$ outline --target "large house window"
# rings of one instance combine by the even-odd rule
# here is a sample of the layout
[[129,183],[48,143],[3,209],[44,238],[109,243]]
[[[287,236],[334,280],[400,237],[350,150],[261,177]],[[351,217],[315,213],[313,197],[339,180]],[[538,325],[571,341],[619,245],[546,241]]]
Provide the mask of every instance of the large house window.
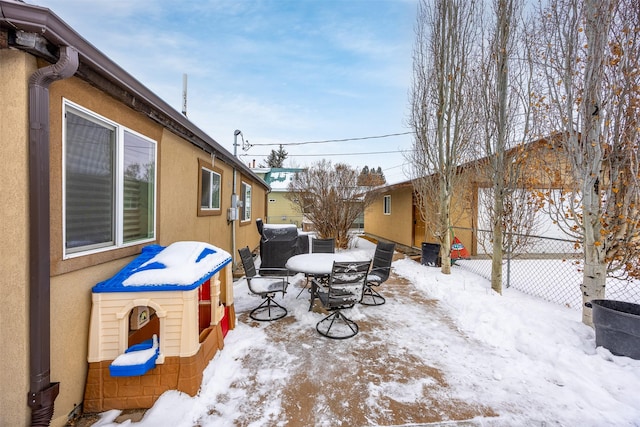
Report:
[[64,256],[99,251],[155,240],[156,190],[156,142],[120,125],[65,100],[64,109]]
[[383,213],[386,215],[390,215],[391,213],[391,195],[385,195],[383,198]]
[[216,215],[221,215],[221,186],[222,176],[220,171],[214,169],[212,165],[201,160],[199,160],[200,177],[199,182],[199,199],[198,216]]
[[241,196],[242,205],[240,208],[240,221],[251,221],[251,185],[243,182],[241,184],[241,192],[240,196]]

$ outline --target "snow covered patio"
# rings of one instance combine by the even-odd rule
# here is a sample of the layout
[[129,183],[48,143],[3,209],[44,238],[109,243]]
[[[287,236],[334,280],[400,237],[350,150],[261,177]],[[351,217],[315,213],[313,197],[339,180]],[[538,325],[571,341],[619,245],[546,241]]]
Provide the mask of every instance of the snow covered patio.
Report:
[[[580,312],[508,290],[503,297],[491,293],[488,281],[454,267],[452,275],[444,277],[437,268],[425,267],[407,258],[394,261],[392,277],[379,290],[388,299],[385,305],[374,307],[356,306],[347,313],[360,325],[360,333],[349,340],[330,340],[317,334],[315,324],[324,314],[318,305],[314,311],[308,311],[308,293],[295,298],[305,278],[296,275],[284,299],[278,298],[289,311],[288,317],[274,322],[255,322],[248,318],[248,312],[259,303],[241,279],[233,286],[238,324],[225,338],[225,345],[205,371],[201,390],[195,398],[173,390],[165,393],[139,422],[117,423],[118,411],[104,413],[96,426],[370,426],[429,425],[504,426],[527,425],[635,426],[640,424],[640,397],[636,391],[640,380],[640,361],[611,355],[606,349],[596,348],[593,330],[580,323]],[[356,250],[373,251],[373,246],[361,240]]]

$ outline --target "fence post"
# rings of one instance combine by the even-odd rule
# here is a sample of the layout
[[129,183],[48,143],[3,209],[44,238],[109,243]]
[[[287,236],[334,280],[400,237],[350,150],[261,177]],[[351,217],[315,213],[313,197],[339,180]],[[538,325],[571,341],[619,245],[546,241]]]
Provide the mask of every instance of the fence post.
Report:
[[510,286],[510,270],[511,250],[511,245],[509,242],[507,245],[507,275],[506,273],[507,279],[506,288],[509,288]]

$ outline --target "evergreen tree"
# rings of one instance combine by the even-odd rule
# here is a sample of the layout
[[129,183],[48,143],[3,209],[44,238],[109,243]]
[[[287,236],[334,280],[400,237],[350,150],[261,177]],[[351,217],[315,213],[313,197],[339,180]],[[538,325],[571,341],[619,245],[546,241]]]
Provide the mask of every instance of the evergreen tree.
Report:
[[370,187],[382,185],[386,183],[386,180],[382,171],[381,167],[374,168],[370,168],[365,165],[360,172],[357,182],[359,186],[365,186]]
[[272,150],[268,157],[266,161],[267,163],[267,167],[276,168],[283,168],[284,160],[288,157],[288,152],[280,144],[278,150]]

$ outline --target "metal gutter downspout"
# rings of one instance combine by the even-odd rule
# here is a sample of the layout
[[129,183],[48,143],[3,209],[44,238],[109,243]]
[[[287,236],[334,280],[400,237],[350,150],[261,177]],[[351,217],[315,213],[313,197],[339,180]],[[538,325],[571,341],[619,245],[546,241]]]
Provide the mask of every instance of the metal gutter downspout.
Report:
[[29,79],[29,219],[29,245],[30,267],[29,308],[30,390],[28,394],[28,405],[31,409],[31,426],[49,426],[54,412],[54,402],[59,392],[59,383],[50,382],[50,211],[49,96],[49,87],[52,82],[74,76],[79,64],[78,53],[74,48],[63,46],[60,50],[60,57],[57,63],[37,70]]

